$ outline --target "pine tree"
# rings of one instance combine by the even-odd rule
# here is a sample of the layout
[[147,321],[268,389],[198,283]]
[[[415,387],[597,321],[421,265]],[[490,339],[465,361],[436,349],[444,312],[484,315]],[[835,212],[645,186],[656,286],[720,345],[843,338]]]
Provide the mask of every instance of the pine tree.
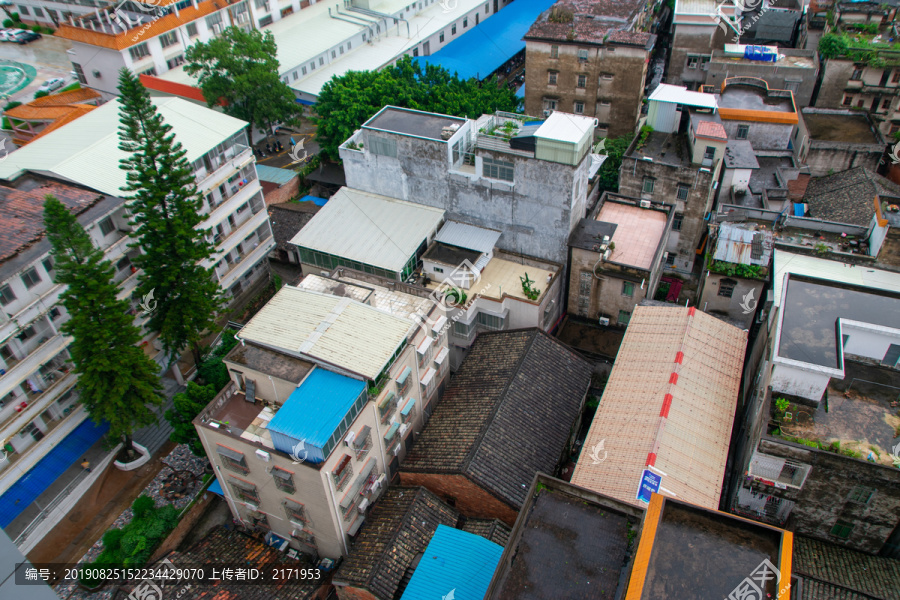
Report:
[[192,169],[185,157],[186,152],[151,102],[149,94],[135,75],[123,68],[119,80],[120,104],[119,148],[131,156],[121,161],[120,167],[128,172],[126,185],[121,189],[128,195],[134,237],[143,252],[134,262],[143,271],[135,294],[156,301],[155,309],[149,314],[148,328],[157,333],[169,360],[176,360],[181,351],[190,346],[197,364],[201,362],[200,343],[205,334],[215,329],[215,316],[222,306],[220,290],[211,270],[201,266],[200,262],[211,257],[214,248],[196,226],[204,220],[199,213],[202,201],[198,194]]
[[48,238],[52,246],[57,283],[68,285],[60,300],[71,318],[60,328],[63,333],[74,338],[69,348],[78,378],[77,384],[81,401],[96,424],[106,420],[110,425],[109,435],[124,440],[123,455],[127,461],[136,457],[131,437],[136,428],[154,423],[157,418],[151,407],[162,404],[161,385],[158,374],[159,366],[137,346],[142,334],[134,324],[129,302],[116,298],[119,290],[113,279],[114,267],[92,243],[90,238],[67,207],[52,196],[47,196],[44,208],[44,220]]

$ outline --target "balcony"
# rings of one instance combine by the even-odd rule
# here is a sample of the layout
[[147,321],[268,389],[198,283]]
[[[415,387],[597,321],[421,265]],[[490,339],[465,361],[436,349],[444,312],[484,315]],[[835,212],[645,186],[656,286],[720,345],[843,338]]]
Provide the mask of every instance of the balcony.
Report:
[[43,343],[4,375],[0,380],[0,397],[4,397],[30,377],[44,364],[64,350],[72,339],[61,335],[56,335]]
[[9,439],[48,408],[64,394],[72,388],[76,382],[77,376],[73,373],[65,372],[58,377],[40,394],[33,394],[29,393],[17,400],[27,402],[27,408],[20,412],[14,413],[0,425],[0,439]]
[[241,169],[253,160],[251,148],[243,144],[236,144],[217,157],[210,157],[203,171],[197,173],[197,186],[201,193],[218,186],[225,181],[233,172]]
[[[23,328],[27,326],[47,312],[49,308],[55,306],[59,301],[59,297],[65,287],[61,285],[55,285],[41,295],[33,300],[23,308],[16,312],[13,319],[3,324],[0,328],[0,339],[5,341],[15,333],[17,329]],[[7,361],[8,368],[14,366]],[[19,362],[20,358],[15,361]]]
[[275,245],[271,232],[267,227],[262,236],[257,234],[256,241],[250,240],[245,240],[246,243],[253,243],[258,244],[250,250],[244,250],[232,264],[228,270],[220,273],[217,269],[220,286],[227,289],[250,268],[264,258]]
[[261,190],[255,169],[248,176],[244,177],[247,181],[247,184],[240,186],[234,186],[231,192],[227,197],[216,200],[210,199],[209,204],[209,213],[202,226],[209,228],[221,222],[230,215],[240,206],[249,200]]
[[82,422],[89,417],[85,408],[77,403],[74,408],[61,419],[49,422],[44,432],[42,439],[31,445],[21,453],[10,454],[5,465],[0,466],[0,493],[4,492],[42,459],[48,451],[68,435]]

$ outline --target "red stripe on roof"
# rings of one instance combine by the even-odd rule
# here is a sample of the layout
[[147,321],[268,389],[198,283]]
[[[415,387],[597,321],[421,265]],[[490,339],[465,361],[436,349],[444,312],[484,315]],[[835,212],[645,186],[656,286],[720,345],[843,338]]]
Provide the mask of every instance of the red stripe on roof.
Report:
[[669,412],[673,399],[672,394],[666,394],[664,398],[664,403],[661,410],[660,417],[664,418],[668,417]]
[[140,81],[146,88],[192,100],[206,103],[206,101],[200,89],[193,86],[170,81],[149,75],[139,74]]
[[683,364],[684,352],[680,351],[676,353],[675,363],[679,364]]
[[675,385],[673,384],[677,384],[678,380],[678,375],[676,372],[672,372],[670,376],[669,383]]
[[688,315],[692,317],[693,316],[694,316],[696,311],[696,307],[690,307],[689,310]]
[[648,455],[646,466],[653,466],[655,465],[656,457],[656,453],[651,452]]

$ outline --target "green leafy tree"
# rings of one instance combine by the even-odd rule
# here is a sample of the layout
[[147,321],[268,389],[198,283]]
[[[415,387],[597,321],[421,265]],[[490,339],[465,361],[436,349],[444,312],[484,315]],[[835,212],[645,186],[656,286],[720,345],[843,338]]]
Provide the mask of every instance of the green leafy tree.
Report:
[[599,181],[599,185],[602,190],[617,192],[619,179],[618,175],[624,154],[633,140],[633,136],[623,136],[614,138],[606,138],[604,148],[608,157],[601,167],[598,174]]
[[127,184],[121,189],[129,196],[133,235],[143,252],[134,260],[135,266],[143,270],[136,291],[154,309],[149,313],[148,328],[158,333],[167,356],[174,360],[185,347],[191,347],[197,365],[201,362],[200,343],[204,333],[216,329],[215,316],[222,306],[220,290],[211,270],[201,266],[201,261],[210,258],[214,249],[196,226],[204,220],[199,212],[201,205],[191,166],[185,158],[186,153],[150,100],[150,96],[134,74],[123,68],[120,74],[120,109],[119,148],[130,154],[119,166],[127,172]]
[[276,123],[298,125],[302,109],[296,102],[295,93],[278,77],[279,63],[276,57],[276,45],[272,33],[253,29],[248,32],[236,27],[228,27],[218,36],[207,42],[198,42],[187,49],[185,72],[198,78],[200,88],[209,106],[223,103],[223,109],[226,114],[249,122],[251,134],[254,126],[268,130]]
[[847,52],[849,47],[847,41],[843,36],[832,33],[828,33],[821,37],[818,46],[818,50],[821,56],[826,59],[832,59],[843,55]]
[[173,401],[174,407],[166,411],[165,416],[166,420],[175,428],[170,436],[171,441],[180,444],[187,444],[194,455],[205,456],[205,452],[199,438],[197,431],[192,422],[195,417],[213,400],[217,393],[216,388],[212,385],[201,386],[194,382],[189,382],[186,391],[175,395]]
[[137,456],[132,444],[134,429],[156,422],[156,416],[151,407],[162,405],[161,386],[158,374],[159,368],[137,345],[141,338],[141,330],[134,324],[128,301],[116,298],[119,290],[113,279],[114,267],[91,242],[90,238],[69,209],[54,197],[48,195],[44,207],[44,221],[54,260],[56,282],[68,286],[60,298],[71,318],[61,327],[63,333],[74,338],[69,348],[77,378],[80,400],[96,424],[106,420],[110,425],[109,435],[124,440],[123,459],[132,460]]
[[342,76],[333,78],[323,86],[316,104],[317,141],[323,154],[332,159],[338,159],[338,147],[364,123],[386,105],[390,105],[451,115],[471,117],[500,110],[513,111],[519,106],[514,92],[505,86],[498,86],[495,79],[480,82],[475,79],[463,80],[438,65],[423,66],[404,56],[397,64],[378,71],[349,72]]

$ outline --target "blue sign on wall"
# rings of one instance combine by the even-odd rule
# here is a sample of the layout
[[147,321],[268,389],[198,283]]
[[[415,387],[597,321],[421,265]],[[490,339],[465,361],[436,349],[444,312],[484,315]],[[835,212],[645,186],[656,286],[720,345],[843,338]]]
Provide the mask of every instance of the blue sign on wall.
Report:
[[653,492],[658,493],[660,488],[661,480],[660,476],[647,469],[646,468],[643,472],[640,486],[637,495],[638,500],[645,503],[649,503]]

